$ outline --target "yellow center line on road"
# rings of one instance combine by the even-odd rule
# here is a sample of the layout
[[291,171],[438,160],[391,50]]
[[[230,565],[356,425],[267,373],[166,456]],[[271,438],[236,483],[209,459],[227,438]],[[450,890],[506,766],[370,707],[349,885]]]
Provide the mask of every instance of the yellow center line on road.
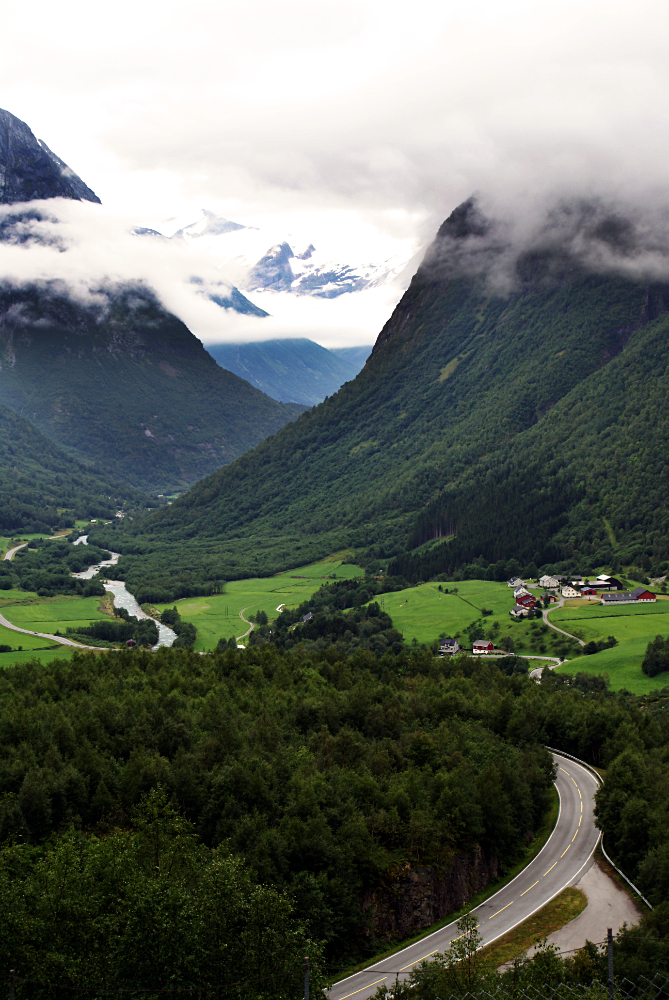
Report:
[[583,811],[583,804],[582,799],[580,805],[581,810],[581,814]]
[[382,978],[384,979],[380,979],[372,983],[362,987],[359,989],[342,997],[341,1000],[348,1000],[348,998],[353,996],[360,992],[373,986],[379,983],[384,982],[386,977]]
[[556,861],[546,873],[545,872],[543,877],[546,877],[550,872],[555,867],[558,862]]
[[572,844],[575,839],[578,833],[578,828],[574,835],[572,839]]
[[416,959],[407,965],[401,968],[399,971],[403,971],[409,968],[433,954],[435,954],[438,949],[434,949],[434,950],[418,959]]
[[513,901],[510,902],[510,903],[503,907],[498,911],[490,917],[487,919],[492,919],[500,913],[511,905],[512,905]]
[[569,849],[571,845],[568,845],[568,846],[561,856],[561,858],[566,854]]
[[561,769],[565,774],[569,775],[569,771],[568,773],[564,768],[560,767],[560,771]]
[[530,889],[537,885],[539,880],[536,881],[536,882],[522,893],[521,894],[520,893],[521,897],[526,894],[526,892],[530,891]]
[[582,820],[582,814],[579,819],[579,821],[578,826],[580,827]]

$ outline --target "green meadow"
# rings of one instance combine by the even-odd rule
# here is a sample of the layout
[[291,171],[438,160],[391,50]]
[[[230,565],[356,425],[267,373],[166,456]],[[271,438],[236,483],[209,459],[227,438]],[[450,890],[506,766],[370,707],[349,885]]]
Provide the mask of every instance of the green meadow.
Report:
[[333,579],[352,579],[365,574],[360,567],[332,558],[292,570],[272,577],[254,578],[226,583],[225,593],[204,598],[187,598],[172,604],[157,605],[161,612],[168,607],[176,606],[183,620],[192,621],[197,629],[197,639],[193,649],[203,651],[215,648],[220,638],[240,637],[249,627],[239,616],[240,611],[244,611],[247,617],[264,610],[270,620],[276,618],[280,605],[295,607],[308,598],[325,583]]
[[48,649],[44,649],[37,651],[26,650],[24,645],[24,651],[18,651],[15,650],[10,653],[0,653],[0,669],[7,668],[33,660],[39,660],[42,665],[47,665],[56,659],[69,659],[76,651],[73,647],[59,646],[54,646]]
[[106,617],[99,611],[100,597],[89,598],[53,598],[42,601],[14,604],[2,610],[3,615],[13,624],[30,630],[51,633],[58,629],[63,633],[68,626],[74,628],[88,625],[91,621]]
[[[494,621],[500,622],[499,637],[510,630],[515,637],[525,631],[524,624],[512,622],[508,612],[514,605],[513,593],[506,585],[494,582],[473,580],[457,582],[457,594],[439,592],[436,582],[385,595],[381,598],[385,612],[392,618],[394,627],[401,631],[406,641],[429,645],[443,633],[450,637],[461,632],[474,621],[480,619],[483,607],[493,613],[484,619],[486,628]],[[454,584],[441,584],[445,589],[454,590]]]
[[598,604],[564,607],[551,612],[549,620],[585,641],[604,639],[613,634],[619,642],[616,646],[562,665],[557,668],[558,672],[572,673],[576,670],[592,674],[608,674],[611,690],[625,689],[635,694],[644,694],[669,686],[669,673],[650,678],[642,672],[641,665],[648,643],[658,634],[669,635],[669,600],[659,597],[656,604],[640,605],[624,605],[617,608],[608,608]]

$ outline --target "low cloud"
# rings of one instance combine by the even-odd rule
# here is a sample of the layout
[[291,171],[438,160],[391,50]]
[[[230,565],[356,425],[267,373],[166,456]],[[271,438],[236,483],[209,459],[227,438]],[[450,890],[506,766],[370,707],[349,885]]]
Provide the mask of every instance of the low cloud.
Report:
[[662,199],[654,206],[646,200],[559,197],[544,193],[540,196],[509,199],[481,196],[469,199],[455,210],[441,227],[437,238],[426,255],[423,273],[442,280],[458,276],[485,277],[492,291],[507,294],[520,288],[524,281],[559,280],[578,271],[616,275],[637,281],[652,282],[669,282],[669,203]]
[[297,297],[288,293],[257,292],[250,298],[271,315],[264,317],[240,314],[209,301],[208,291],[223,297],[233,289],[209,253],[197,251],[197,245],[133,233],[135,220],[86,202],[54,199],[48,201],[0,207],[0,273],[4,282],[19,286],[31,283],[55,287],[89,307],[105,308],[107,292],[122,284],[143,283],[154,290],[164,306],[180,318],[204,343],[237,342],[285,337],[309,337],[328,347],[372,342],[401,294],[401,288],[391,285],[342,296],[334,300]]

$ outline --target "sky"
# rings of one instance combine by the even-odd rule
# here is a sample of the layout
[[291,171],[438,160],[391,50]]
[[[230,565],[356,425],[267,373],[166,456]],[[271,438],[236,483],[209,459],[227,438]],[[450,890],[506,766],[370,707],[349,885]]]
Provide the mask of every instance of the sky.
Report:
[[[525,204],[557,195],[593,195],[666,205],[669,144],[669,6],[664,2],[607,3],[560,0],[483,0],[397,3],[392,0],[196,0],[192,2],[121,0],[112,6],[64,0],[57,5],[36,0],[27,14],[18,4],[4,8],[0,70],[0,105],[22,119],[102,198],[108,233],[113,219],[169,229],[173,221],[196,216],[201,208],[261,229],[307,234],[319,246],[390,256],[399,245],[425,246],[449,211],[475,191],[493,207],[522,212]],[[330,303],[278,302],[266,326],[226,315],[182,316],[202,339],[256,338],[270,335],[308,335],[328,345],[372,341],[403,291],[400,283],[366,300]]]

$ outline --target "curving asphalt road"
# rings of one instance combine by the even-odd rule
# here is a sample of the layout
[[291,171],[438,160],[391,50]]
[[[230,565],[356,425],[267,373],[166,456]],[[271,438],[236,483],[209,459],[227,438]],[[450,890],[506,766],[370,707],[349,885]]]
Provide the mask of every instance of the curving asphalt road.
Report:
[[251,605],[244,608],[239,612],[239,616],[244,622],[250,626],[248,630],[242,635],[236,638],[235,642],[240,643],[242,639],[246,638],[254,630],[255,626],[253,623],[248,621],[244,616],[244,612],[255,605]]
[[14,557],[17,552],[28,545],[28,543],[23,543],[10,549],[6,553],[4,557],[4,561],[11,561]]
[[549,611],[560,609],[564,604],[564,598],[560,597],[559,602],[555,605],[543,611],[543,621],[552,629],[572,639],[575,639],[581,646],[585,646],[585,642],[576,636],[569,633],[550,622],[548,618]]
[[0,613],[0,624],[9,629],[20,633],[42,638],[53,641],[55,643],[80,649],[93,649],[99,652],[101,647],[88,646],[68,639],[64,637],[46,633],[41,633],[21,628],[13,624]]
[[[489,944],[526,919],[565,888],[576,881],[589,861],[598,843],[600,834],[593,822],[594,795],[598,786],[594,777],[583,767],[554,753],[558,769],[556,784],[560,800],[558,820],[552,834],[541,852],[515,879],[475,909],[484,946]],[[374,994],[379,985],[391,986],[397,974],[403,980],[413,966],[437,952],[444,952],[458,935],[455,921],[418,942],[333,985],[327,993],[331,1000],[364,1000]]]

